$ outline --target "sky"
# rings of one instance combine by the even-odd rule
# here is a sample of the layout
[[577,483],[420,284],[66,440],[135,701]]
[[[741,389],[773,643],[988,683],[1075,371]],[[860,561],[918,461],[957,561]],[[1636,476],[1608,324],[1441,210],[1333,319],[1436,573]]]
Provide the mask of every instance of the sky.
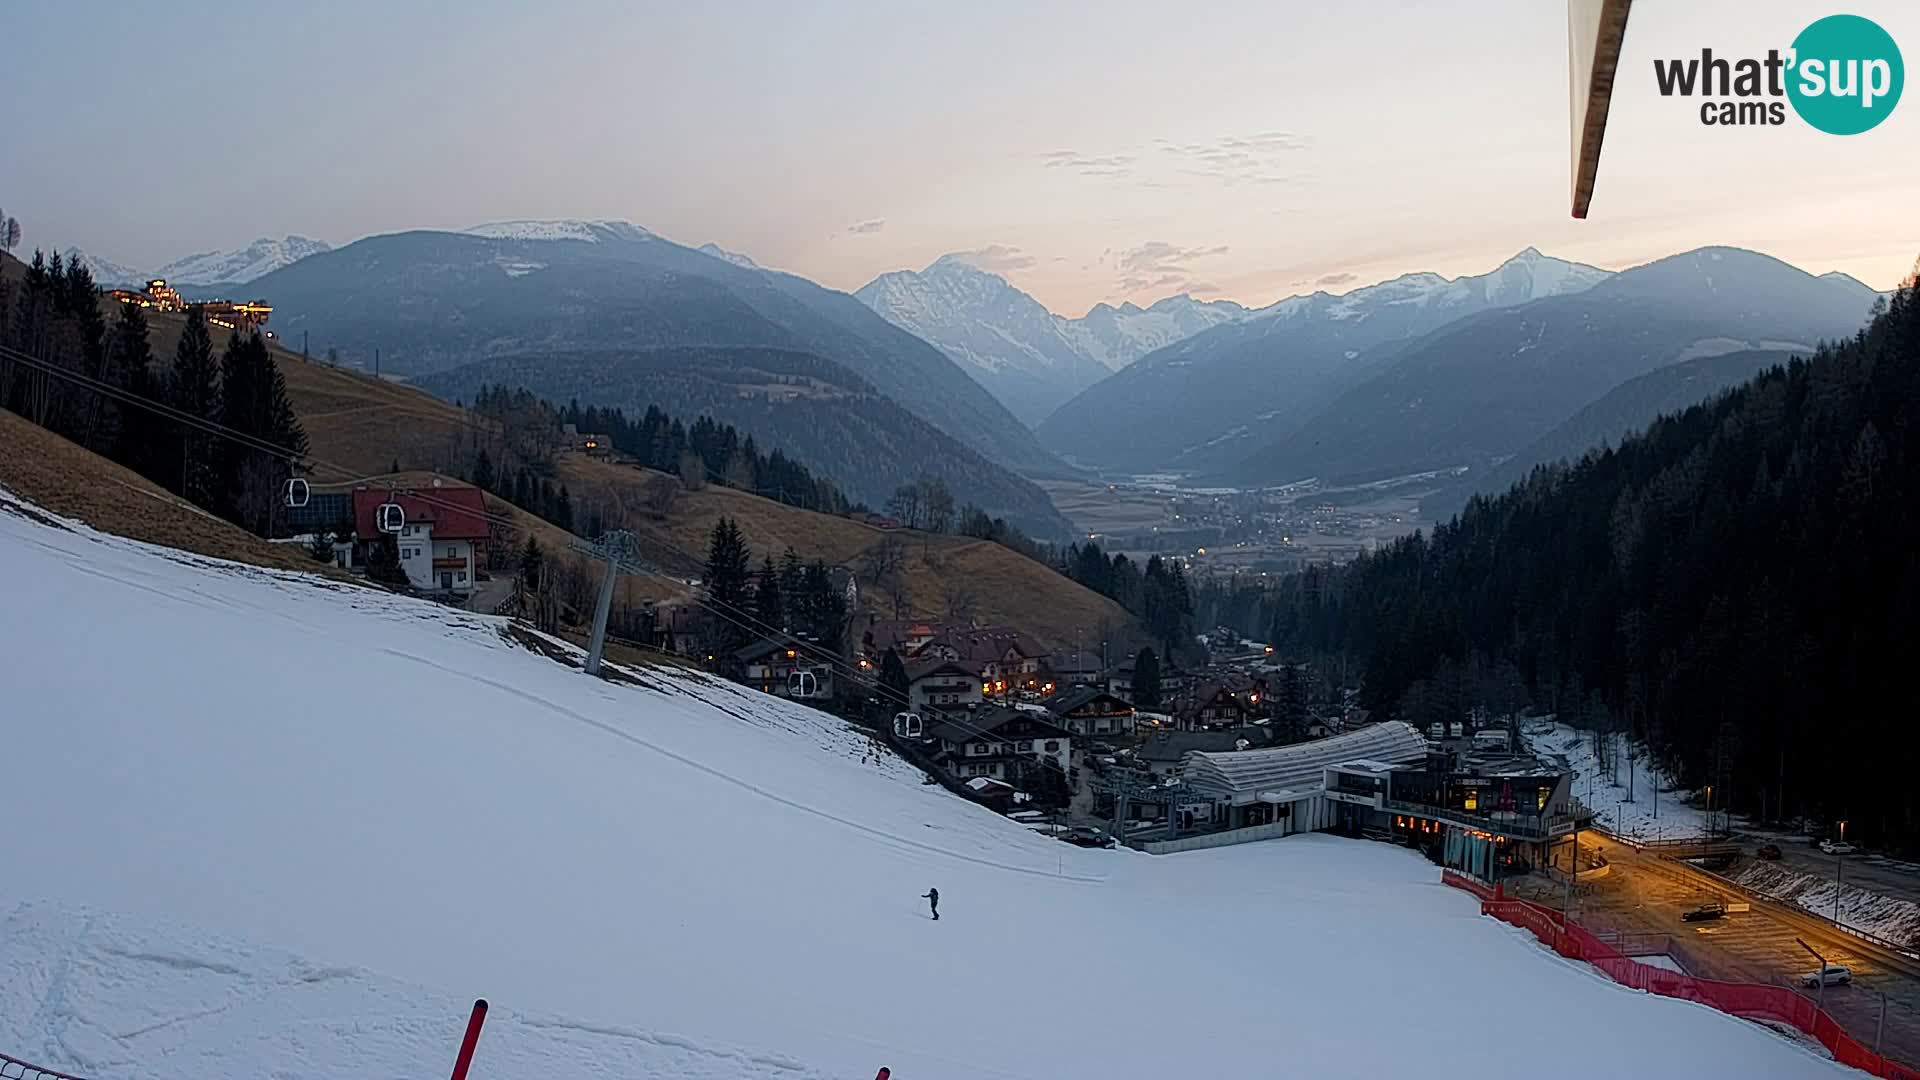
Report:
[[10,94],[0,101],[0,207],[23,222],[24,245],[75,246],[143,271],[187,254],[293,233],[342,244],[369,234],[527,218],[623,218],[694,246],[709,241],[840,289],[963,251],[1068,316],[1101,301],[1145,303],[1180,291],[1257,305],[1318,287],[1337,292],[1405,272],[1482,273],[1526,246],[1615,269],[1710,243],[1761,249],[1815,272],[1842,270],[1884,290],[1905,277],[1920,254],[1920,100],[1904,101],[1871,133],[1837,138],[1804,126],[1705,128],[1695,102],[1658,96],[1654,58],[1761,55],[1840,9],[1874,19],[1920,61],[1920,7],[1909,0],[1851,0],[1845,9],[1788,0],[1642,0],[1633,8],[1591,217],[1570,219],[1566,7],[1550,0],[1149,3],[1145,2],[651,2],[230,4],[211,1],[163,8],[127,3],[23,5],[8,11]]

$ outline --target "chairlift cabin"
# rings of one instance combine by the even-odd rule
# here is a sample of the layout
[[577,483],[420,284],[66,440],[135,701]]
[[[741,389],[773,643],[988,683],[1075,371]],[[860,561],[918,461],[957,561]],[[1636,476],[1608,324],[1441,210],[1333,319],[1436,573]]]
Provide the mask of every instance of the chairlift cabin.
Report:
[[302,508],[308,505],[310,494],[310,486],[307,480],[301,477],[294,477],[287,480],[284,496],[285,505],[290,508]]
[[893,721],[893,729],[896,737],[905,738],[920,738],[924,736],[924,721],[921,715],[915,712],[904,711],[895,714]]
[[376,507],[376,527],[383,534],[399,534],[405,525],[405,513],[403,508],[398,502],[390,501]]
[[809,699],[824,696],[821,692],[820,682],[815,673],[809,670],[789,672],[787,683],[788,697],[796,699]]

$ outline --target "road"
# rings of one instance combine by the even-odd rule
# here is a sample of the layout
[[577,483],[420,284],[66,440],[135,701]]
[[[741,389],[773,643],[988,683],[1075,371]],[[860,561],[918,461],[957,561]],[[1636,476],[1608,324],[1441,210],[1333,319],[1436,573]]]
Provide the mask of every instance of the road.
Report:
[[[1865,890],[1890,898],[1920,903],[1920,866],[1875,854],[1857,852],[1844,858],[1842,880],[1848,886]],[[1779,836],[1743,835],[1738,838],[1753,848],[1766,843],[1774,843],[1782,852],[1781,865],[1824,881],[1831,881],[1835,878],[1837,857],[1823,853],[1813,844],[1805,839]]]
[[[1826,988],[1824,1005],[1856,1039],[1873,1046],[1883,993],[1887,1002],[1884,1051],[1906,1063],[1920,1063],[1920,979],[1881,962],[1842,932],[1829,928],[1794,923],[1756,904],[1751,912],[1732,913],[1714,922],[1686,923],[1681,914],[1721,896],[1676,864],[1608,840],[1583,834],[1581,845],[1596,844],[1614,868],[1607,876],[1581,887],[1573,917],[1593,930],[1669,936],[1692,975],[1726,981],[1772,983],[1794,979],[1816,967],[1815,959],[1797,942],[1805,940],[1833,963],[1848,965],[1856,978],[1851,986]],[[1515,892],[1557,908],[1564,904],[1564,888],[1535,876]],[[1920,971],[1920,962],[1908,969]]]

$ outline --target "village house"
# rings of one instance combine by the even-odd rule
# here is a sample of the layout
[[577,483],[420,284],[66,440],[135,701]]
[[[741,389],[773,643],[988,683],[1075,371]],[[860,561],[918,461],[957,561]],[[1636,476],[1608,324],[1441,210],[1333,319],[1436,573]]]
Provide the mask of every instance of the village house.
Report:
[[978,664],[983,681],[991,685],[990,694],[1001,694],[1016,690],[1040,691],[1047,683],[1044,670],[1047,651],[1031,639],[1009,627],[994,626],[977,628],[947,628],[916,651],[916,659],[935,658],[948,661],[963,661]]
[[1092,686],[1100,683],[1103,669],[1100,656],[1094,652],[1082,650],[1049,656],[1046,666],[1049,676],[1059,686],[1065,687],[1078,686]]
[[761,639],[736,651],[733,658],[741,667],[744,682],[772,695],[803,700],[831,698],[834,694],[833,670],[836,657],[832,652],[812,643],[790,635],[780,635]]
[[1043,713],[997,706],[982,706],[972,710],[950,714],[942,721],[932,725],[927,735],[938,747],[934,760],[956,778],[987,777],[1019,785],[1026,774],[1036,768],[1057,769],[1063,777],[1071,768],[1072,736]]
[[1063,691],[1044,703],[1057,719],[1060,725],[1076,736],[1128,736],[1134,732],[1134,706],[1099,687],[1077,687]]
[[[447,486],[420,492],[361,486],[352,491],[355,565],[365,565],[373,546],[391,534],[398,549],[400,564],[412,588],[423,592],[465,597],[472,591],[490,533],[484,495],[478,488]],[[399,504],[404,522],[398,533],[384,534],[376,525],[379,508],[389,503]]]
[[1167,731],[1152,734],[1135,753],[1134,759],[1153,776],[1161,778],[1181,775],[1186,755],[1191,751],[1224,752],[1263,748],[1271,744],[1271,732],[1263,727],[1247,727],[1228,731]]
[[982,704],[986,688],[978,665],[969,662],[936,660],[908,664],[909,688],[909,709],[925,713],[939,709],[961,709]]
[[1175,711],[1179,727],[1188,730],[1214,730],[1245,726],[1258,717],[1267,715],[1265,680],[1235,673],[1224,673],[1199,680],[1191,692],[1184,695]]

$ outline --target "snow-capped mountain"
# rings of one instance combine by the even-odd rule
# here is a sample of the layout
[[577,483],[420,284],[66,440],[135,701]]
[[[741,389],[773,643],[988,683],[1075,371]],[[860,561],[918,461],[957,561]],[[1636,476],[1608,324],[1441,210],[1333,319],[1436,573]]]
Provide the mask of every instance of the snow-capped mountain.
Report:
[[204,252],[173,261],[155,270],[151,276],[164,278],[176,286],[199,286],[246,283],[311,255],[331,250],[331,244],[301,236],[289,235],[280,239],[261,238],[241,249]]
[[704,253],[744,268],[758,270],[764,268],[748,256],[722,248],[716,244],[710,242],[700,246],[697,250]]
[[503,221],[478,225],[462,230],[468,234],[499,239],[547,241],[558,240],[578,240],[588,242],[599,242],[610,239],[629,240],[655,239],[657,234],[630,222],[614,220],[591,220],[555,219]]
[[1449,278],[1430,272],[1412,273],[1337,295],[1323,291],[1291,297],[1163,347],[1060,407],[1039,430],[1045,445],[1085,463],[1141,470],[1214,468],[1245,457],[1255,448],[1289,430],[1359,376],[1355,360],[1369,350],[1414,338],[1468,315],[1585,290],[1610,277],[1609,271],[1543,255],[1531,246],[1485,274]]
[[244,284],[314,254],[332,250],[328,243],[296,235],[289,235],[280,239],[261,238],[243,248],[202,252],[174,260],[157,268],[143,270],[75,249],[68,249],[67,258],[81,257],[100,287],[140,287],[153,278],[163,278],[176,287],[197,287]]
[[77,248],[69,248],[64,255],[67,262],[80,261],[90,272],[96,285],[101,288],[142,287],[151,276],[135,269],[102,257],[86,253]]
[[1127,301],[1116,308],[1105,303],[1094,306],[1083,318],[1067,321],[1071,338],[1085,351],[1116,372],[1151,352],[1221,324],[1248,316],[1249,310],[1230,300],[1202,301],[1183,294],[1162,299],[1144,309]]
[[1184,296],[1166,299],[1145,310],[1129,303],[1117,308],[1102,304],[1077,321],[1053,313],[1001,276],[972,265],[965,255],[949,254],[919,271],[903,270],[880,275],[854,295],[891,322],[940,347],[1025,422],[1035,425],[1070,397],[1160,345],[1245,313],[1237,304],[1206,304]]

